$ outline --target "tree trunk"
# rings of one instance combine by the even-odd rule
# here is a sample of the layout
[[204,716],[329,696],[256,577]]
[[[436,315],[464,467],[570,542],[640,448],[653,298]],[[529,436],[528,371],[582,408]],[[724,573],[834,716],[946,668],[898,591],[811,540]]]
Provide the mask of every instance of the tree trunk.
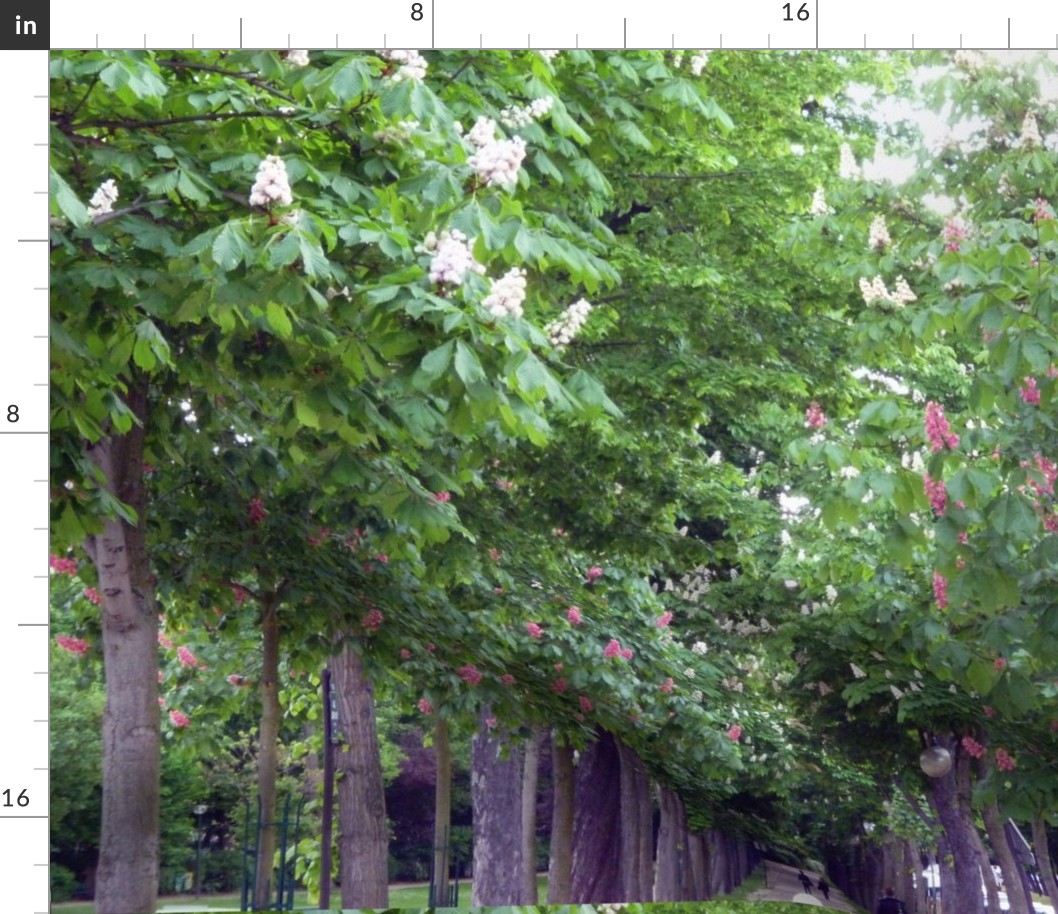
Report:
[[1029,907],[1020,876],[1019,868],[1005,834],[1004,824],[994,799],[982,804],[981,811],[986,830],[1000,867],[1010,914],[1029,914]]
[[383,781],[376,725],[373,686],[366,674],[360,656],[347,644],[331,661],[338,712],[339,727],[343,738],[337,761],[339,804],[339,844],[342,908],[384,908],[388,906],[388,840]]
[[521,836],[523,869],[522,904],[536,905],[538,901],[536,863],[537,790],[539,777],[539,760],[540,748],[543,737],[543,729],[539,726],[534,726],[530,737],[525,746],[521,793]]
[[688,835],[688,855],[691,869],[693,890],[690,900],[701,901],[710,899],[708,880],[708,863],[705,838],[702,833],[698,832]]
[[446,906],[451,858],[451,835],[450,830],[451,812],[452,762],[449,727],[447,721],[438,714],[435,725],[434,744],[436,774],[433,843],[433,897],[432,906]]
[[954,857],[951,851],[949,842],[946,836],[942,834],[938,840],[938,850],[937,859],[939,875],[940,905],[940,914],[959,914],[955,906],[958,884],[958,879],[954,864]]
[[147,402],[145,383],[132,387],[125,401],[141,423],[124,435],[109,437],[87,448],[88,456],[101,472],[106,490],[137,513],[135,526],[119,518],[106,521],[101,532],[87,538],[85,547],[97,570],[102,603],[101,616],[106,698],[102,732],[102,795],[100,853],[96,872],[95,905],[98,914],[124,914],[154,910],[157,898],[159,859],[160,737],[157,673],[157,614],[145,540],[146,491],[143,482],[143,461]]
[[732,888],[727,881],[727,873],[726,850],[723,839],[723,835],[716,828],[710,828],[706,834],[706,841],[709,848],[708,860],[709,888],[711,896],[727,894]]
[[597,741],[581,752],[574,779],[574,810],[571,876],[571,903],[621,902],[620,840],[620,803],[615,801],[620,795],[620,766],[618,750],[611,734],[600,730]]
[[622,743],[619,739],[615,739],[620,765],[620,791],[619,795],[621,840],[619,856],[621,873],[621,902],[648,902],[652,900],[653,828],[650,786],[643,764],[634,751]]
[[944,831],[948,851],[951,855],[954,878],[941,887],[945,914],[984,914],[984,902],[981,892],[981,872],[976,848],[977,832],[968,815],[969,797],[960,797],[960,789],[965,778],[961,776],[957,785],[956,773],[960,767],[967,765],[968,761],[960,751],[955,738],[949,735],[938,736],[938,742],[952,754],[954,761],[953,770],[941,777],[931,779],[930,801]]
[[921,860],[921,854],[916,843],[908,838],[904,840],[904,858],[906,875],[906,893],[903,897],[908,900],[907,906],[910,914],[919,914],[926,911],[926,899],[925,882],[922,876],[923,866]]
[[508,758],[501,758],[502,742],[491,737],[486,720],[492,715],[486,706],[481,711],[478,730],[472,741],[472,761],[471,792],[473,811],[473,880],[472,907],[522,904],[521,783],[521,753],[516,746],[507,746]]
[[1046,831],[1045,816],[1041,813],[1032,820],[1033,850],[1045,889],[1051,901],[1051,906],[1058,912],[1058,880],[1056,880],[1055,873],[1050,854]]
[[552,736],[553,804],[549,864],[548,893],[548,905],[568,904],[571,899],[571,878],[574,807],[574,781],[573,750],[571,746],[562,743],[554,732]]
[[680,829],[679,816],[679,797],[672,791],[664,786],[659,788],[660,822],[658,834],[654,897],[654,902],[679,901],[680,874],[679,869],[679,833]]
[[278,607],[274,595],[266,595],[261,600],[263,657],[259,689],[262,709],[259,729],[257,782],[260,806],[260,836],[258,844],[254,890],[254,908],[267,909],[272,888],[273,865],[276,848],[276,789],[278,758],[278,732],[280,712],[278,692],[279,640]]

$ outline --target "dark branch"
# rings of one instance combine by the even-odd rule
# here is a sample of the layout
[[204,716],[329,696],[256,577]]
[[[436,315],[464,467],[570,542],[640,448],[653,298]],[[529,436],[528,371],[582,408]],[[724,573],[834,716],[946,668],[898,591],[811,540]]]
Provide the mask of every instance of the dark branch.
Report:
[[159,66],[175,69],[186,69],[211,72],[234,78],[243,80],[254,86],[291,103],[296,105],[296,99],[289,95],[271,86],[252,73],[228,70],[221,67],[172,59],[156,61]]
[[207,121],[218,121],[239,118],[267,118],[286,119],[294,116],[294,113],[250,111],[252,112],[235,112],[194,115],[147,121],[133,120],[110,120],[102,119],[85,121],[70,125],[69,130],[74,131],[92,128],[104,128],[118,130],[150,129],[184,123],[191,123]]

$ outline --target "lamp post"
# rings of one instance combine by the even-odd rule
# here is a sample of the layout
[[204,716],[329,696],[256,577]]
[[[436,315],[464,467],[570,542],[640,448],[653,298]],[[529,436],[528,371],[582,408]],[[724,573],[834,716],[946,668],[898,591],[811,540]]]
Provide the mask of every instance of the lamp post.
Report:
[[942,777],[950,771],[952,766],[952,758],[950,752],[944,747],[934,744],[922,752],[920,756],[920,766],[927,775],[933,778]]
[[202,823],[202,817],[207,809],[206,804],[198,804],[192,808],[197,817],[196,826],[196,855],[194,889],[194,894],[196,898],[200,897],[201,891],[201,855],[203,834]]

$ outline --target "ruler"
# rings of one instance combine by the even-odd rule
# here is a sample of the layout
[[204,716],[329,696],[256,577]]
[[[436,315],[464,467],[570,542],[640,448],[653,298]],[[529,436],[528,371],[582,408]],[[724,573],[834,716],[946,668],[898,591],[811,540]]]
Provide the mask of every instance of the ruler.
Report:
[[905,0],[870,5],[838,0],[747,0],[741,4],[689,3],[684,0],[594,0],[574,4],[566,0],[536,0],[531,4],[503,4],[481,0],[390,0],[373,4],[344,4],[325,11],[264,0],[251,4],[190,0],[175,4],[124,4],[114,1],[55,0],[17,8],[0,52],[0,77],[7,92],[9,130],[0,148],[0,173],[5,177],[7,210],[0,231],[8,306],[0,342],[0,502],[1,576],[8,596],[4,613],[4,657],[0,665],[0,874],[6,912],[40,914],[49,910],[48,865],[48,652],[51,635],[48,625],[48,49],[101,48],[532,48],[859,49],[964,48],[1025,50],[1058,48],[1058,5],[1040,0],[1009,0],[1003,6]]

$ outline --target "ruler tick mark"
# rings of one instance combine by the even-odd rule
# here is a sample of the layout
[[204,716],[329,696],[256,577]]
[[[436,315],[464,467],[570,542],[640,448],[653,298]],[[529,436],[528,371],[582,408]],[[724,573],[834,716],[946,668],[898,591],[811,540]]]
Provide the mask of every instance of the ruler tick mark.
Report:
[[18,623],[16,627],[48,627],[49,623]]
[[431,0],[431,48],[436,48],[435,39],[435,24],[436,20],[435,13],[435,0]]
[[243,20],[241,16],[239,19],[239,44],[240,50],[243,46]]
[[49,239],[24,238],[26,239],[21,238],[16,240],[20,243],[47,243]]

